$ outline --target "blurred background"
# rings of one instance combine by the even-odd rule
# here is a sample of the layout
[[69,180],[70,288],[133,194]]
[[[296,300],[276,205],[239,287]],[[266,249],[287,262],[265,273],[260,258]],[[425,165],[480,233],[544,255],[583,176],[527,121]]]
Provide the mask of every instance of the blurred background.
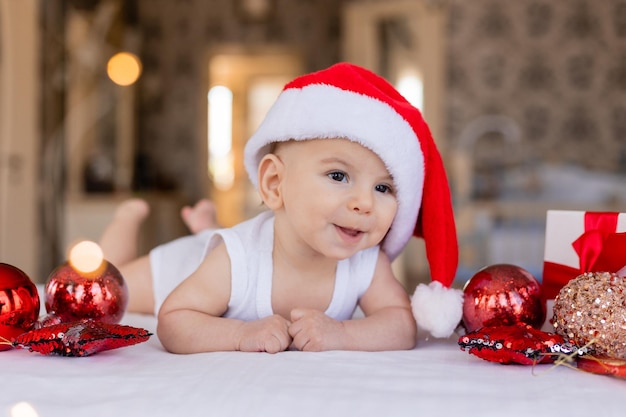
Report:
[[[205,196],[215,200],[221,224],[228,226],[254,215],[260,208],[260,200],[251,188],[243,168],[241,150],[286,80],[346,60],[370,68],[385,77],[424,113],[446,164],[452,189],[461,251],[458,286],[484,265],[507,262],[522,266],[541,278],[546,209],[626,211],[626,0],[161,0],[0,0],[0,262],[14,264],[40,283],[65,259],[68,247],[79,238],[97,239],[119,201],[134,195],[148,199],[154,208],[141,236],[140,251],[187,233],[179,217],[180,208]],[[414,239],[393,266],[409,291],[429,276],[421,241]]]

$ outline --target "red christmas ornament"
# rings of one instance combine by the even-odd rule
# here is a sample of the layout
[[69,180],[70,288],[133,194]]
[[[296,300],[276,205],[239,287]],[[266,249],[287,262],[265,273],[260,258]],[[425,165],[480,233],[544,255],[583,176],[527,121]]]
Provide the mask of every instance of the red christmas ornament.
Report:
[[92,355],[99,352],[129,346],[147,341],[152,334],[147,330],[130,326],[100,322],[92,320],[81,320],[76,322],[55,324],[27,332],[17,337],[12,344],[17,348],[24,348],[46,355],[54,355],[79,357]]
[[615,358],[601,356],[599,357],[582,357],[577,359],[577,368],[587,372],[618,377],[621,378],[626,378],[626,360]]
[[[71,322],[83,319],[89,319],[109,323],[119,323],[124,315],[128,301],[128,288],[119,270],[109,262],[103,259],[101,251],[86,262],[79,257],[88,257],[81,253],[77,255],[70,254],[70,260],[53,271],[47,281],[45,288],[45,306],[48,313],[57,317],[63,322]],[[82,242],[75,247],[77,252],[82,243],[96,244],[89,242]],[[94,268],[88,262],[98,266]]]
[[[28,330],[33,326],[39,316],[40,306],[40,301],[36,286],[26,274],[18,268],[5,263],[0,263],[0,340],[12,342],[14,338]],[[0,344],[0,351],[10,349],[10,345]]]
[[46,284],[45,291],[45,306],[48,313],[53,314],[65,322],[69,322],[84,319],[91,319],[111,323],[120,323],[128,302],[128,290],[124,280],[118,269],[105,260],[104,268],[95,274],[88,274],[78,271],[69,263],[65,263],[52,272]]
[[464,288],[463,323],[466,330],[472,332],[486,326],[496,326],[522,324],[527,324],[539,329],[544,322],[546,314],[545,304],[542,300],[540,284],[530,272],[518,266],[507,264],[497,264],[481,269],[467,281]]
[[604,272],[587,272],[572,279],[561,289],[555,298],[553,312],[553,323],[556,332],[581,346],[589,344],[589,348],[594,355],[626,360],[626,333],[625,329],[626,305],[625,299],[626,293],[626,277],[614,273]]

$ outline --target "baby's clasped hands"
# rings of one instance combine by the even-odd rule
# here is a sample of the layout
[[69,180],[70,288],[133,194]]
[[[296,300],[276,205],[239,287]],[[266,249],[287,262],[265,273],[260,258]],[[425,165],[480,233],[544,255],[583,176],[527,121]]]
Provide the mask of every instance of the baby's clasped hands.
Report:
[[278,353],[289,348],[304,351],[318,351],[336,349],[340,348],[342,339],[345,335],[343,322],[331,318],[322,312],[312,309],[294,309],[291,313],[291,322],[277,314],[255,321],[242,323],[238,336],[238,351]]

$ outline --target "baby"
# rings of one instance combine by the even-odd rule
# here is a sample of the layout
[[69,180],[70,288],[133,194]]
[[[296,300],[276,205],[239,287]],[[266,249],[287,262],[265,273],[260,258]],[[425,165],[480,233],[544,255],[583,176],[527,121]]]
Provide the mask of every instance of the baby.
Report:
[[[231,228],[215,228],[210,216],[212,208],[206,201],[182,213],[195,234],[154,248],[148,257],[133,259],[131,248],[118,247],[119,255],[112,253],[116,236],[135,230],[146,209],[136,200],[126,215],[120,210],[101,241],[106,257],[118,266],[128,282],[130,291],[129,310],[158,313],[157,335],[166,349],[177,354],[229,350],[279,352],[290,348],[307,351],[412,349],[416,343],[416,310],[403,287],[393,275],[391,263],[414,234],[425,238],[431,272],[441,275],[434,282],[445,289],[451,285],[456,268],[456,239],[448,186],[441,160],[422,116],[387,81],[358,66],[343,63],[297,78],[286,86],[265,119],[246,145],[244,156],[248,173],[268,211]],[[352,318],[358,305],[365,317]]]

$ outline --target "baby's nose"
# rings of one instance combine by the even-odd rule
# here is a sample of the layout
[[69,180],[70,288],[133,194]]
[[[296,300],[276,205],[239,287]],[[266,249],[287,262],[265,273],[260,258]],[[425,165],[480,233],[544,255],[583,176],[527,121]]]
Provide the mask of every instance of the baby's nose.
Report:
[[350,210],[357,212],[362,214],[371,212],[373,204],[373,197],[371,191],[360,190],[356,190],[351,197],[349,202],[349,206]]

